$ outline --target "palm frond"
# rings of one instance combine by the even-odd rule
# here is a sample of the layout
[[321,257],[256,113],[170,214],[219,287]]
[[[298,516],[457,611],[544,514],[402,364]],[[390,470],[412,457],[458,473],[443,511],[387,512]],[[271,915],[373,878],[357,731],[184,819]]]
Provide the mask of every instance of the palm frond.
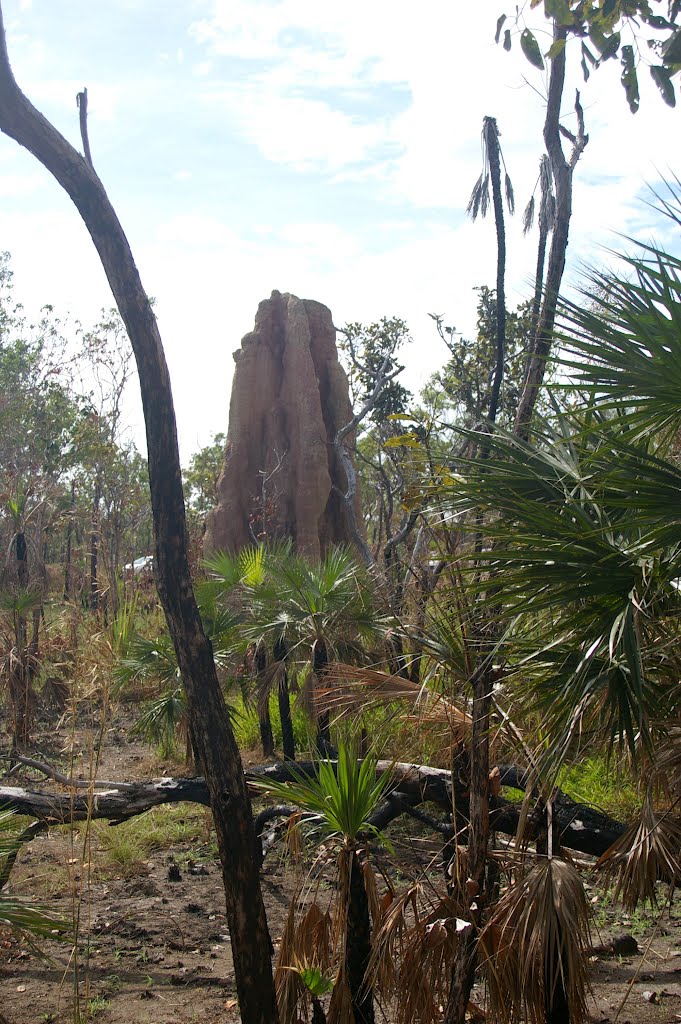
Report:
[[521,1020],[534,1024],[542,1024],[559,988],[564,991],[570,1011],[570,1020],[578,1024],[588,1019],[587,999],[588,985],[585,954],[591,943],[589,930],[590,908],[579,871],[568,862],[554,858],[539,862],[508,889],[494,909],[480,936],[480,946],[487,978],[490,1003],[494,1017],[501,1024],[518,1024]]
[[462,908],[450,897],[440,898],[417,884],[410,887],[398,898],[388,898],[381,925],[376,934],[368,973],[371,985],[384,997],[393,1001],[396,1024],[433,1024],[441,1019],[440,1007],[446,1005],[451,964],[458,945],[459,926],[467,924],[459,915]]
[[317,816],[317,824],[327,836],[341,837],[346,843],[354,843],[363,832],[376,833],[369,820],[391,782],[390,772],[376,774],[376,757],[368,756],[359,761],[356,747],[352,744],[344,742],[339,745],[337,761],[319,760],[314,776],[297,775],[294,781],[285,783],[267,782],[253,782],[254,787]]
[[513,186],[509,174],[505,173],[505,194],[508,208],[510,213],[513,214],[515,207],[515,200]]
[[534,222],[535,204],[535,199],[533,194],[528,202],[523,213],[522,222],[523,235],[528,234],[532,227]]
[[642,807],[639,818],[600,858],[596,866],[602,870],[607,877],[615,882],[615,898],[620,898],[627,909],[635,909],[639,902],[656,903],[656,883],[660,880],[667,881],[672,887],[681,880],[681,819],[676,812],[667,810],[662,812],[656,811],[649,791]]
[[[36,949],[33,937],[60,937],[71,930],[69,924],[34,902],[19,899],[0,892],[0,927],[7,927],[12,931],[23,937]],[[0,812],[0,868],[3,860],[17,852],[17,836],[14,830],[15,817],[12,812]]]
[[625,407],[630,424],[636,423],[641,431],[677,430],[681,424],[681,259],[651,245],[638,244],[638,255],[620,257],[627,275],[618,276],[591,270],[581,302],[562,302],[560,314],[560,337],[564,347],[560,360],[563,370],[569,372],[572,387],[589,391],[598,397],[601,408]]
[[[401,676],[341,663],[331,663],[325,671],[318,699],[320,708],[331,710],[340,710],[359,707],[363,709],[395,702],[406,702],[415,714],[423,721],[445,724],[458,739],[470,728],[470,717],[453,702],[442,694],[434,693],[424,685],[416,684]],[[333,685],[326,689],[323,684],[328,681]]]

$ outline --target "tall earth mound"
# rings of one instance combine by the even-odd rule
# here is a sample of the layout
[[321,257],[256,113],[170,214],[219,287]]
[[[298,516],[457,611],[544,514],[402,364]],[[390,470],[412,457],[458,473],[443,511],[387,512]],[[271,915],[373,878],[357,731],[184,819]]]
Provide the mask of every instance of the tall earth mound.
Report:
[[241,347],[234,355],[236,366],[233,380],[224,466],[218,489],[219,505],[208,517],[203,551],[220,550],[234,552],[260,539],[292,538],[296,551],[316,561],[332,543],[351,543],[341,496],[333,488],[346,492],[345,475],[332,445],[336,432],[353,418],[347,378],[338,358],[331,310],[319,303],[276,291],[258,306],[254,330],[242,339]]

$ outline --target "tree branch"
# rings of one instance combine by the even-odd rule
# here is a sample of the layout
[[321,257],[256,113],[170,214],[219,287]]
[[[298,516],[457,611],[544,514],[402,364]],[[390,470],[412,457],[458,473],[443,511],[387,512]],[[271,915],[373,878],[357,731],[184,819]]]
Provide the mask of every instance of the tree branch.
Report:
[[81,92],[77,93],[76,99],[79,112],[79,119],[81,136],[85,158],[90,167],[94,170],[89,141],[87,118],[88,96],[87,89],[85,86]]

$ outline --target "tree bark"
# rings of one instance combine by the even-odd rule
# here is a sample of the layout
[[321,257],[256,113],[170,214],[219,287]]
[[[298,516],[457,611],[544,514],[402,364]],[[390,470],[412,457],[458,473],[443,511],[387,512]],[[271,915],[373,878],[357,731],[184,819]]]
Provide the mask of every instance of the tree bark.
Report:
[[497,317],[495,351],[495,363],[493,375],[488,418],[492,423],[496,422],[504,371],[506,318],[505,281],[506,246],[501,177],[499,134],[495,118],[485,118],[485,131],[487,138],[487,148],[492,188],[497,248],[496,301]]
[[132,344],[138,368],[146,428],[158,588],[186,690],[192,740],[207,781],[221,860],[241,1017],[248,1024],[270,1024],[278,1019],[270,958],[270,940],[259,881],[251,808],[238,750],[216,674],[211,645],[204,632],[194,596],[189,569],[187,533],[174,408],[168,371],[157,323],[120,222],[96,173],[86,161],[28,101],[14,80],[7,53],[2,10],[0,6],[0,129],[31,152],[52,174],[72,199],[92,237]]
[[[264,758],[273,757],[275,752],[274,741],[269,705],[269,689],[267,693],[258,697],[257,710],[262,749]],[[267,651],[264,643],[259,643],[256,648],[254,656],[254,665],[257,676],[264,672],[267,667]]]
[[374,1024],[375,1018],[372,990],[365,982],[371,954],[371,927],[368,901],[361,864],[356,849],[350,853],[349,876],[349,903],[347,911],[346,966],[355,1024]]
[[[543,382],[547,359],[550,353],[560,287],[565,266],[572,206],[572,181],[574,168],[588,141],[584,128],[583,113],[577,92],[575,106],[579,133],[574,137],[560,128],[560,106],[564,88],[566,60],[565,47],[551,61],[547,106],[544,128],[544,138],[555,186],[555,216],[541,311],[515,421],[514,432],[525,440],[529,435],[529,428],[539,390]],[[566,159],[561,142],[561,134],[567,134],[572,140],[572,151],[570,157]],[[554,42],[565,42],[567,36],[566,29],[554,22]]]
[[282,732],[282,744],[284,759],[288,761],[295,761],[295,742],[290,700],[290,696],[288,680],[287,650],[285,641],[280,636],[275,643],[273,653],[273,658],[281,664],[281,674],[278,684],[278,702]]
[[472,682],[473,696],[470,765],[469,831],[467,853],[467,874],[466,889],[469,901],[468,909],[471,926],[463,933],[452,969],[449,997],[444,1019],[445,1024],[464,1024],[473,985],[477,955],[477,936],[481,915],[490,825],[489,790],[489,735],[490,713],[495,672],[491,665],[485,663],[474,676]]

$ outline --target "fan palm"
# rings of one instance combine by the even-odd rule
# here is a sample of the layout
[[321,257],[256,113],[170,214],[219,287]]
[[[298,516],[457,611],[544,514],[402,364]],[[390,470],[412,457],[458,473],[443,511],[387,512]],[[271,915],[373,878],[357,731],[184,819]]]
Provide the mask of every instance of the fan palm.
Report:
[[[253,643],[263,642],[280,656],[277,665],[287,668],[297,667],[306,673],[305,694],[318,726],[317,746],[323,752],[330,752],[330,715],[328,709],[320,709],[318,698],[324,683],[324,674],[329,663],[336,660],[356,662],[367,657],[367,645],[379,636],[383,623],[376,608],[370,579],[365,569],[358,565],[347,548],[332,548],[317,565],[288,550],[271,552],[266,555],[267,573],[261,585],[245,588],[252,619],[243,632]],[[271,672],[263,681],[276,680],[277,675]]]

